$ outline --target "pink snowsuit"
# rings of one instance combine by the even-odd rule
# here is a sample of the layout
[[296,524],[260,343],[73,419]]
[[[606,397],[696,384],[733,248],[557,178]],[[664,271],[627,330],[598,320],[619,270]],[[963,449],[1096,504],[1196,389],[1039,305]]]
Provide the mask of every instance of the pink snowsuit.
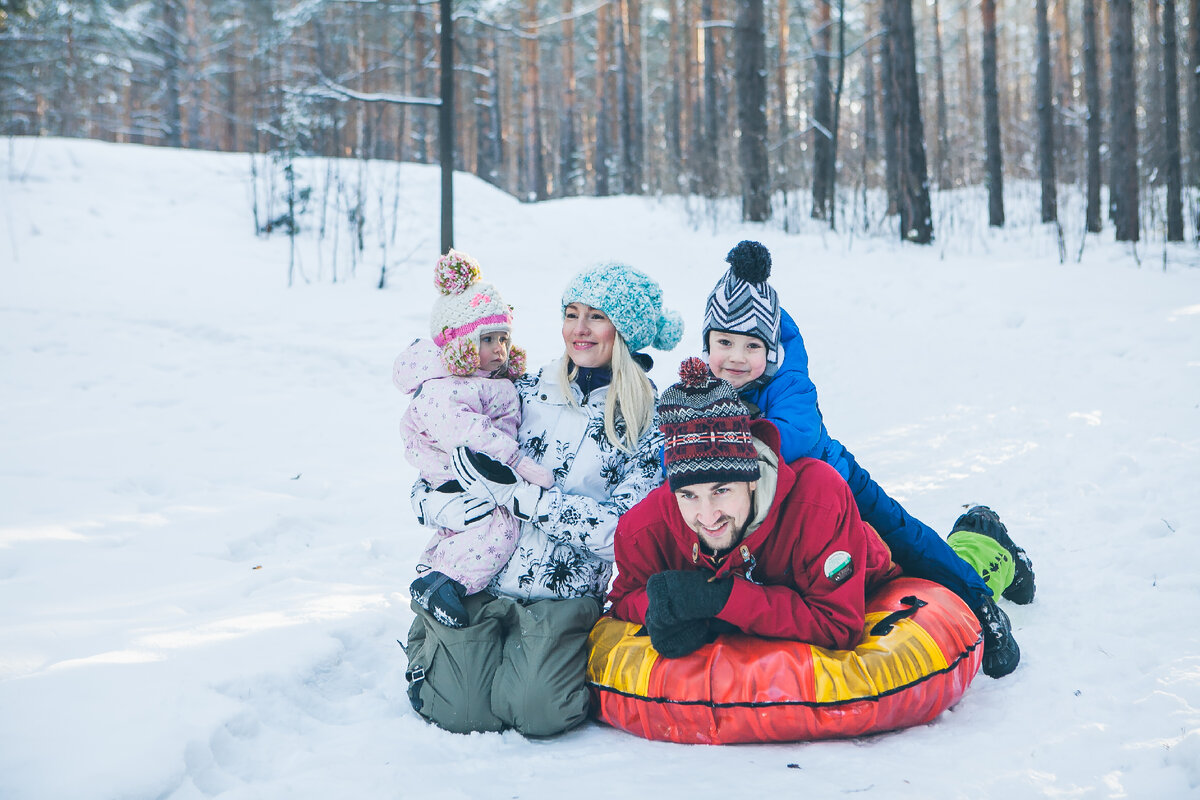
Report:
[[[457,446],[464,445],[513,468],[522,478],[547,488],[554,483],[549,471],[522,455],[516,436],[521,417],[520,401],[512,380],[487,377],[486,372],[466,377],[450,375],[442,365],[438,347],[428,339],[418,339],[396,358],[393,371],[393,383],[403,392],[414,395],[401,419],[401,432],[405,442],[405,457],[433,488],[457,478],[449,459]],[[497,507],[489,516],[462,531],[438,529],[418,561],[418,571],[437,570],[464,585],[467,595],[482,590],[515,552],[519,523],[505,507]]]

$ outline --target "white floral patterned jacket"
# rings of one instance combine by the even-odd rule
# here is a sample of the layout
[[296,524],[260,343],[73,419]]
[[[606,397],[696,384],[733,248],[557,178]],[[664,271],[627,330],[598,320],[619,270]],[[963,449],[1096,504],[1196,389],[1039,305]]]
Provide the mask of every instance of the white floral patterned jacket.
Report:
[[538,507],[538,516],[549,516],[544,523],[523,522],[516,551],[506,566],[493,578],[487,589],[494,594],[529,600],[592,596],[603,602],[611,577],[617,519],[663,482],[661,455],[662,440],[657,413],[631,455],[611,445],[605,434],[603,418],[608,386],[594,390],[585,402],[576,384],[569,385],[577,405],[568,404],[558,384],[558,362],[551,362],[535,376],[528,375],[516,382],[522,405],[522,420],[517,438],[523,453],[554,472],[556,486],[546,491]]

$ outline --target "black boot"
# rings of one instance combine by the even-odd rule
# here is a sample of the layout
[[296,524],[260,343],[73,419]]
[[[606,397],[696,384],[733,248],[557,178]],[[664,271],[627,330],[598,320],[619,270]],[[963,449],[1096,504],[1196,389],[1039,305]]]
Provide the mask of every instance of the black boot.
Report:
[[1006,527],[995,512],[987,506],[978,505],[971,508],[957,519],[952,529],[952,533],[960,531],[974,532],[991,538],[1003,547],[1010,555],[1014,564],[1014,575],[1012,581],[1002,594],[1005,599],[1018,604],[1028,604],[1034,599],[1035,589],[1035,581],[1031,560],[1023,549],[1017,546],[1009,536]]
[[410,592],[416,603],[426,610],[440,623],[452,628],[463,628],[468,622],[468,614],[461,600],[466,594],[465,587],[460,583],[437,571],[430,571],[415,579],[410,586]]
[[982,627],[983,645],[982,671],[991,678],[999,678],[1009,674],[1016,668],[1020,660],[1020,649],[1013,637],[1009,618],[995,603],[990,597],[985,597],[980,605],[973,609]]

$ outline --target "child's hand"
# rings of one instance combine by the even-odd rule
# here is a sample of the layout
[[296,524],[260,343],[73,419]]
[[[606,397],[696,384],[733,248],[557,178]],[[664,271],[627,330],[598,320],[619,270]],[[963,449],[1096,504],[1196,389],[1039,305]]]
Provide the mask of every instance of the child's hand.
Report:
[[524,455],[515,466],[515,471],[517,475],[532,484],[548,489],[554,485],[554,476],[550,470],[528,457]]

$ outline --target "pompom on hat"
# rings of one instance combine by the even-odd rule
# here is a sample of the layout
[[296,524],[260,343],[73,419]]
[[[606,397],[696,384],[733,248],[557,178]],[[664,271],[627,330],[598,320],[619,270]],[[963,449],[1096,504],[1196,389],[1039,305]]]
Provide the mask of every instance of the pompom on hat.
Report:
[[582,303],[601,310],[609,317],[631,351],[639,351],[650,346],[666,351],[673,349],[681,340],[683,332],[683,320],[678,312],[663,308],[661,287],[658,283],[641,271],[626,265],[611,263],[595,266],[576,275],[567,287],[562,296],[562,310],[572,303]]
[[759,381],[769,380],[776,372],[782,360],[781,341],[781,313],[777,292],[766,282],[771,273],[771,256],[766,247],[757,241],[744,240],[734,247],[725,258],[730,268],[711,291],[707,299],[702,334],[704,352],[709,350],[709,333],[714,330],[757,337],[765,343],[767,350],[766,368]]
[[[511,307],[505,303],[495,287],[481,280],[481,270],[477,261],[465,254],[452,249],[438,259],[434,272],[434,285],[442,295],[435,301],[431,314],[431,337],[439,348],[443,365],[451,375],[471,376],[480,368],[479,345],[481,335],[503,331],[511,333],[513,320]],[[524,352],[510,345],[508,372],[511,377],[519,376],[524,370]]]
[[669,387],[662,393],[658,408],[661,429],[664,435],[664,466],[670,488],[673,492],[691,485],[706,483],[752,482],[760,477],[757,455],[749,428],[750,420],[747,408],[727,381],[715,378],[702,360],[694,357],[684,361],[680,368],[680,382]]

